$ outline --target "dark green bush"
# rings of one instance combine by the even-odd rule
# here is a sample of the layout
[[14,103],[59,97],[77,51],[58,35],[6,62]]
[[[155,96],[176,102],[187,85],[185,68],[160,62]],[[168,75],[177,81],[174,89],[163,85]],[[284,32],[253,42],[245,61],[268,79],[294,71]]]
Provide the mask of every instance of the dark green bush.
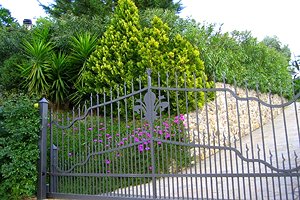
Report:
[[20,73],[18,69],[17,64],[20,64],[22,57],[18,54],[13,54],[9,59],[5,60],[2,66],[0,66],[0,91],[9,91],[11,90],[20,88],[20,84],[22,80]]
[[18,95],[12,95],[5,98],[1,106],[0,103],[0,193],[1,199],[19,199],[34,195],[36,190],[37,173],[38,145],[39,123],[39,115],[38,110],[34,108],[34,101],[25,95],[20,94]]

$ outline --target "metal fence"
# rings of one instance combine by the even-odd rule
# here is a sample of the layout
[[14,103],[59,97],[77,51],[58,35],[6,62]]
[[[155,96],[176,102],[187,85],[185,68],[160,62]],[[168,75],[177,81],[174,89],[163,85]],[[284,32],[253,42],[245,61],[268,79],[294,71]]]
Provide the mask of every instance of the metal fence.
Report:
[[[45,148],[41,153],[43,162],[48,157],[48,168],[49,186],[46,193],[49,198],[80,199],[231,199],[300,199],[300,164],[298,156],[300,152],[299,106],[297,102],[298,95],[288,102],[281,98],[279,103],[275,103],[272,94],[267,95],[267,100],[261,99],[261,95],[257,90],[254,96],[250,96],[248,90],[243,98],[237,88],[222,83],[213,88],[181,88],[162,85],[159,76],[156,84],[152,84],[151,74],[148,70],[147,87],[142,87],[141,81],[136,91],[132,85],[130,93],[124,86],[121,97],[119,91],[115,99],[112,94],[91,96],[91,101],[67,114],[50,112],[50,124],[42,120],[44,137],[48,128],[48,153]],[[46,179],[44,171],[46,163],[40,166],[40,193],[44,192]],[[44,120],[47,107],[44,106],[41,113]]]

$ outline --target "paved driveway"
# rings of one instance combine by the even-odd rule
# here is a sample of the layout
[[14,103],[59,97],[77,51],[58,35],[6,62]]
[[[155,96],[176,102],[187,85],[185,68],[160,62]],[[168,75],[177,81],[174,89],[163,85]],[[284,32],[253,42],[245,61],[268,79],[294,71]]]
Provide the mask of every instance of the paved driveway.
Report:
[[[202,161],[180,173],[178,176],[183,177],[167,177],[156,180],[157,194],[159,198],[202,199],[295,199],[299,199],[300,176],[290,177],[281,172],[279,173],[275,170],[283,170],[292,169],[300,165],[300,140],[299,125],[297,122],[296,112],[300,119],[299,104],[292,104],[284,110],[282,114],[276,117],[273,121],[244,137],[233,146],[238,151],[222,150],[209,158]],[[143,198],[151,198],[153,195],[153,188],[154,184],[151,182],[147,184],[121,189],[115,192],[115,194],[130,194],[134,197],[136,193]],[[203,148],[199,148],[198,151],[203,151]]]

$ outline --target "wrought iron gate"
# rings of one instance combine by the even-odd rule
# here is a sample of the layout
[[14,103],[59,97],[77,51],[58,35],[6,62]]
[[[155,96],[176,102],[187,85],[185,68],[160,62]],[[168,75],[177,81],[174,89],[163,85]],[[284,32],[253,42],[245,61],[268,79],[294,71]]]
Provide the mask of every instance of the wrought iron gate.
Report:
[[[48,198],[81,199],[240,199],[300,199],[300,164],[298,156],[300,152],[299,105],[296,100],[300,97],[300,93],[296,95],[291,101],[285,102],[283,98],[279,104],[273,103],[273,95],[269,95],[267,100],[262,100],[258,91],[255,97],[248,95],[248,89],[245,97],[240,97],[236,87],[230,88],[225,84],[216,84],[216,88],[180,88],[167,85],[162,86],[158,76],[157,86],[151,83],[151,75],[149,71],[147,85],[143,89],[141,81],[137,90],[126,91],[127,86],[113,99],[113,94],[91,97],[90,102],[68,114],[50,113],[50,121],[48,125],[49,157],[48,173],[49,183],[47,194]],[[200,99],[205,100],[205,104],[201,104]]]

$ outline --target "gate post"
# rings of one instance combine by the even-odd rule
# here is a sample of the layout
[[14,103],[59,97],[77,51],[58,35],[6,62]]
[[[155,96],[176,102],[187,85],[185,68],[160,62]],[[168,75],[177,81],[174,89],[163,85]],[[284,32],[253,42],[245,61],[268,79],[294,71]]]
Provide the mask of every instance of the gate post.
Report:
[[44,97],[43,99],[39,101],[40,121],[40,127],[39,146],[39,150],[38,171],[38,179],[37,196],[37,200],[47,199],[46,198],[46,188],[47,190],[46,184],[47,164],[47,132],[48,106],[48,102]]

